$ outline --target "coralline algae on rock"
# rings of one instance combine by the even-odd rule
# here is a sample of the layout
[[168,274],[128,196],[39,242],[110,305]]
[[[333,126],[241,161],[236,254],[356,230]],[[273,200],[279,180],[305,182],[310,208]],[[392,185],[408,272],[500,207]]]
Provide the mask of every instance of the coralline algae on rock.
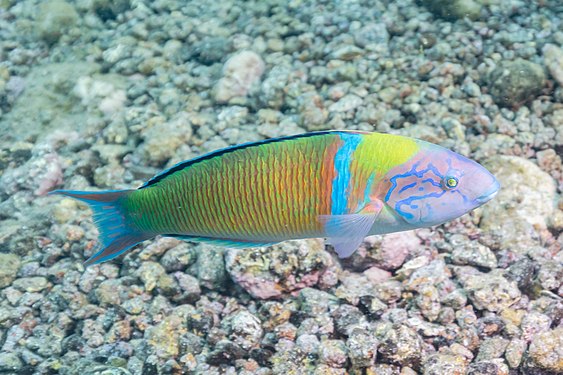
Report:
[[543,171],[535,164],[527,159],[511,156],[496,156],[486,161],[485,165],[497,178],[500,182],[502,187],[495,199],[483,207],[483,212],[480,224],[481,229],[486,232],[492,232],[500,237],[500,243],[501,249],[508,249],[518,252],[525,252],[532,246],[538,245],[539,231],[547,229],[547,224],[554,211],[556,191],[555,182],[551,176]]
[[232,278],[236,282],[252,295],[259,298],[273,298],[311,286],[324,281],[330,283],[330,273],[336,273],[335,265],[330,255],[324,251],[323,241],[318,240],[302,240],[298,241],[288,241],[266,248],[260,248],[245,250],[231,250],[227,252],[226,259],[227,270]]
[[252,86],[259,81],[265,69],[265,65],[261,57],[253,51],[242,51],[231,57],[225,64],[223,68],[223,77],[218,82],[215,88],[215,100],[219,103],[223,103],[228,102],[231,98],[239,96],[245,97]]

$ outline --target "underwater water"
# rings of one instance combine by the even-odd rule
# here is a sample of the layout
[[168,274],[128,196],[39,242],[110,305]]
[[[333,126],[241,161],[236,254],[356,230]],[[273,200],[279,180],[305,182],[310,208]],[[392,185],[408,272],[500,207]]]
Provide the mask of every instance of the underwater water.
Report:
[[[391,374],[547,374],[563,374],[563,4],[558,0],[378,0],[314,1],[46,0],[0,0],[0,374]],[[236,144],[323,130],[373,131],[412,137],[437,144],[484,165],[502,185],[496,197],[478,209],[439,226],[368,237],[350,258],[339,259],[323,239],[292,240],[270,246],[243,250],[165,237],[145,241],[110,262],[84,267],[83,262],[99,250],[98,231],[87,206],[73,199],[46,195],[56,189],[93,191],[137,188],[159,172],[182,161]]]

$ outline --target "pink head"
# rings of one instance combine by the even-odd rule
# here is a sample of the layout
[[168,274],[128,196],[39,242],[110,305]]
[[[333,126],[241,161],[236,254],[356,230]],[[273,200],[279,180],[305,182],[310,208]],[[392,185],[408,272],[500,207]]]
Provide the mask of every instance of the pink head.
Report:
[[486,169],[477,163],[445,148],[429,143],[417,140],[420,150],[411,160],[390,170],[387,174],[385,179],[389,185],[384,201],[389,220],[391,216],[395,217],[388,223],[392,226],[406,229],[436,225],[456,218],[482,205],[494,197],[501,186],[493,175]]

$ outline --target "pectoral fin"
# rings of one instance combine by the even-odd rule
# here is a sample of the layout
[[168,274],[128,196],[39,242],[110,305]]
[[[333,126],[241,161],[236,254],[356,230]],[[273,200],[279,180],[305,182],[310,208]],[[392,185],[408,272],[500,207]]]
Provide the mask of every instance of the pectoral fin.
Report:
[[337,215],[320,215],[318,220],[324,224],[329,243],[334,247],[337,253],[340,258],[346,258],[352,255],[362,243],[364,239],[368,234],[374,223],[377,217],[377,213],[357,213],[359,214]]

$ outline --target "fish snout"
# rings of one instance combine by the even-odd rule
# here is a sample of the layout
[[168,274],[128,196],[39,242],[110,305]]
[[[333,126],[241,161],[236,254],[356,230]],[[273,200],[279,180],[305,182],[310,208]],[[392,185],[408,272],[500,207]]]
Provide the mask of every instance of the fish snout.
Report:
[[495,197],[500,189],[500,183],[495,179],[493,183],[484,191],[484,193],[479,196],[474,201],[480,205],[481,205],[489,201]]

